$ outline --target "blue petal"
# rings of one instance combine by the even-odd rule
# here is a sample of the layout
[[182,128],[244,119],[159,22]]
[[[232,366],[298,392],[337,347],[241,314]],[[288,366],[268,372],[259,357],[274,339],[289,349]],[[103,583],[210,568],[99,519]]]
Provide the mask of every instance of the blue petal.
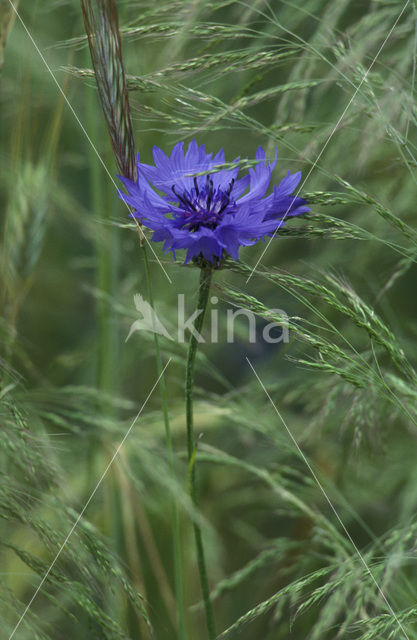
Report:
[[292,194],[298,185],[301,179],[301,171],[295,172],[297,173],[291,174],[289,170],[287,175],[280,183],[277,187],[274,187],[274,192],[276,189],[276,192],[283,196]]
[[261,146],[259,147],[255,155],[256,159],[259,161],[255,167],[249,169],[250,183],[250,191],[239,200],[240,203],[246,203],[258,200],[264,196],[268,188],[270,181],[272,171],[276,163],[278,153],[278,149],[276,149],[276,154],[273,163],[267,163],[265,153]]

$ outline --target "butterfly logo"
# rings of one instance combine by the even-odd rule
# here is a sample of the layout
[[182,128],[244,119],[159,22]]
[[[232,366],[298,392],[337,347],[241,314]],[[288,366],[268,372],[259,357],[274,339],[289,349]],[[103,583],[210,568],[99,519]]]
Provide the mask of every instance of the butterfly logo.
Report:
[[134,301],[137,311],[143,316],[134,322],[131,326],[125,342],[129,339],[134,332],[144,330],[159,334],[171,340],[174,340],[151,306],[140,294],[134,294]]

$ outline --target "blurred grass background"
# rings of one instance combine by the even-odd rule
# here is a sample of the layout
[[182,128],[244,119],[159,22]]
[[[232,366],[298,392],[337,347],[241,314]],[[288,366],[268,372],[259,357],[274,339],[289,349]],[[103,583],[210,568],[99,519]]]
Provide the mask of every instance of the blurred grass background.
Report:
[[[259,145],[280,156],[272,180],[276,184],[290,170],[308,174],[355,90],[357,94],[302,190],[311,200],[312,214],[290,223],[269,248],[251,281],[244,266],[219,271],[215,284],[221,318],[231,301],[257,312],[261,328],[269,309],[282,309],[290,316],[291,340],[286,347],[247,343],[243,319],[237,342],[203,345],[197,367],[196,430],[204,433],[199,449],[200,487],[206,547],[218,629],[230,637],[282,640],[353,638],[360,640],[417,637],[415,552],[416,510],[416,312],[416,110],[415,106],[416,18],[414,3],[310,0],[306,2],[163,1],[158,4],[120,0],[118,5],[136,146],[144,162],[150,162],[154,143],[168,152],[176,141],[196,139],[212,152],[224,147],[228,159],[252,156]],[[2,0],[1,137],[1,383],[0,596],[4,638],[9,636],[157,377],[153,336],[142,331],[124,342],[136,314],[132,295],[147,292],[139,239],[109,178],[7,0]],[[159,395],[155,392],[17,632],[15,638],[150,638],[167,639],[176,637],[170,496],[181,502],[181,525],[188,638],[205,638],[187,497],[183,397],[185,346],[162,339],[163,359],[174,358],[167,371],[169,410],[175,443],[178,486],[170,478]],[[19,12],[112,176],[117,173],[95,86],[79,2],[63,0],[45,3],[20,1]],[[151,271],[157,314],[175,331],[177,293],[184,293],[191,314],[199,275],[154,247],[173,284],[151,256]],[[392,608],[386,604],[245,360],[247,354],[314,469]],[[264,246],[242,250],[242,261],[254,265]],[[389,38],[369,73],[365,74],[389,32]]]

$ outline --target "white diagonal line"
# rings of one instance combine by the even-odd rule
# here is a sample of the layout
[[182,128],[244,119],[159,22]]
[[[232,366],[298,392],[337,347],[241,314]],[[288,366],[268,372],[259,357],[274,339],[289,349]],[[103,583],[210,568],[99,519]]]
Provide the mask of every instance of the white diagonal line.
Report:
[[375,63],[381,52],[396,26],[408,5],[410,0],[407,0],[404,6],[380,47],[370,65],[366,71],[357,87],[335,125],[321,150],[303,181],[301,185],[298,189],[284,215],[257,261],[254,266],[246,281],[246,285],[251,278],[259,263],[262,259],[272,241],[275,237],[277,232],[281,227],[289,212],[293,203],[300,193],[311,174],[315,168],[321,157],[352,103],[356,97],[361,87]]
[[[32,43],[51,76],[58,89],[87,139],[107,174],[110,178],[117,190],[118,186],[97,149],[81,121],[78,115],[68,99],[66,95],[49,65],[43,54],[39,48],[16,8],[11,0],[8,0],[13,10],[27,34]],[[170,283],[172,285],[172,281],[163,266],[146,236],[142,231],[138,223],[136,218],[134,218],[136,224],[141,233],[141,237],[143,237],[147,243],[165,275]],[[123,201],[131,214],[133,211],[125,201]]]
[[379,585],[370,568],[343,522],[311,465],[292,433],[264,385],[248,357],[246,355],[246,359],[256,378],[286,430],[297,450],[310,472],[312,476],[330,507],[343,530],[372,580],[396,622],[407,640],[410,640],[401,622],[398,618],[382,589]]
[[140,416],[148,401],[164,373],[170,363],[172,358],[169,358],[168,362],[167,362],[142,405],[138,413],[131,424],[125,435],[119,444],[112,457],[84,506],[80,512],[76,520],[56,554],[52,562],[22,614],[8,639],[11,640],[32,604],[52,570],[67,543],[77,526],[105,477],[136,422]]

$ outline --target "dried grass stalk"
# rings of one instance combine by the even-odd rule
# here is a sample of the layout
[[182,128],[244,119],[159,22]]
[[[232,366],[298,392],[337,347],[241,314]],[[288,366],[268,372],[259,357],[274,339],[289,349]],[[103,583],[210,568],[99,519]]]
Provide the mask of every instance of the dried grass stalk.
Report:
[[115,0],[81,0],[82,11],[100,98],[118,168],[122,175],[134,180],[136,176],[136,170],[133,134],[125,72],[123,61],[121,40],[118,22],[118,14]]

